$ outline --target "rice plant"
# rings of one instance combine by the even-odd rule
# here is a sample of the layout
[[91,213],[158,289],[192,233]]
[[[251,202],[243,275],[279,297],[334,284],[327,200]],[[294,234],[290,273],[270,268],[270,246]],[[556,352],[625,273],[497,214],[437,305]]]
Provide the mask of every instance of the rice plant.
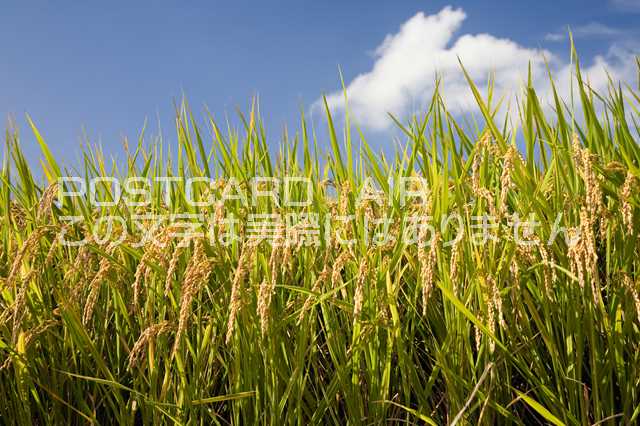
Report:
[[[375,152],[346,115],[343,133],[326,108],[327,140],[319,140],[303,115],[297,133],[270,150],[256,106],[240,118],[243,126],[225,132],[211,115],[199,122],[184,102],[176,110],[177,151],[144,136],[126,151],[126,162],[108,162],[99,148],[85,148],[78,168],[68,169],[54,158],[35,123],[28,121],[42,150],[41,173],[34,173],[22,151],[18,131],[7,130],[0,195],[0,415],[3,423],[30,424],[108,423],[249,424],[635,424],[640,416],[640,168],[638,89],[612,83],[608,93],[593,93],[577,65],[575,71],[575,102],[563,100],[555,91],[549,108],[530,84],[525,87],[514,111],[503,122],[490,85],[485,95],[468,79],[478,106],[475,121],[459,120],[448,111],[445,98],[436,91],[426,113],[398,125],[405,142],[391,157]],[[129,182],[126,188],[104,178]]]

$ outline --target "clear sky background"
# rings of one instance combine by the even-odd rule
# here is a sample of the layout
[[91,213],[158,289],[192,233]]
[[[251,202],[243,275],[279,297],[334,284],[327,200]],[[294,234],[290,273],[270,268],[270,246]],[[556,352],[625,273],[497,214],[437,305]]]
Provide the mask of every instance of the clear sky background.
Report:
[[[433,71],[452,72],[448,54],[461,52],[451,47],[462,37],[468,45],[462,58],[480,79],[494,66],[516,81],[509,73],[533,52],[551,54],[558,72],[568,63],[567,25],[573,29],[582,60],[589,66],[606,64],[621,78],[633,78],[632,59],[637,50],[640,0],[558,1],[523,2],[519,1],[300,1],[279,0],[275,1],[206,1],[103,2],[3,2],[0,17],[0,115],[4,118],[14,115],[22,130],[25,152],[34,160],[39,153],[25,125],[25,112],[31,115],[58,157],[74,164],[84,129],[91,142],[101,143],[109,155],[119,151],[123,134],[134,140],[146,117],[154,130],[160,117],[165,140],[174,141],[172,113],[174,101],[185,93],[195,112],[203,112],[205,104],[221,121],[237,107],[246,110],[253,95],[260,96],[260,107],[270,135],[276,136],[284,125],[295,126],[301,106],[310,111],[323,93],[330,94],[340,87],[338,70],[340,66],[353,97],[357,118],[371,124],[367,131],[380,141],[387,128],[380,116],[386,106],[400,113],[419,108],[433,80]],[[464,103],[452,77],[452,98]],[[333,108],[340,109],[340,99],[330,97]],[[490,38],[477,38],[485,32]]]

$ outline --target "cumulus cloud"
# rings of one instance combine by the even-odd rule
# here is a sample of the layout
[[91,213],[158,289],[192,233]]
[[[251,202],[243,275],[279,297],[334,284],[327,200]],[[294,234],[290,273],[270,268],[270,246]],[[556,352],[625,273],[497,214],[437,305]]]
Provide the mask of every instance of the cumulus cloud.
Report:
[[[526,80],[529,64],[536,79],[534,83],[543,96],[549,90],[546,71],[545,58],[558,80],[566,80],[566,85],[559,81],[558,87],[567,87],[571,72],[570,64],[562,61],[547,50],[524,47],[509,39],[499,38],[489,34],[464,34],[454,37],[466,18],[464,10],[447,7],[432,16],[419,12],[403,24],[397,33],[388,35],[375,50],[373,67],[369,71],[359,75],[346,85],[350,115],[355,117],[359,124],[375,130],[384,130],[392,124],[388,113],[405,118],[409,113],[423,111],[434,91],[437,77],[441,76],[443,96],[448,108],[454,113],[476,110],[476,105],[458,62],[459,57],[470,75],[479,87],[485,86],[491,75],[495,79],[494,89],[498,94],[510,96],[518,91]],[[614,49],[605,56],[596,56],[592,65],[585,70],[591,84],[596,89],[604,89],[607,83],[607,71],[615,78],[628,78],[634,75],[634,55],[623,49]],[[345,103],[342,89],[327,95],[327,101],[331,109],[337,112],[345,109]]]

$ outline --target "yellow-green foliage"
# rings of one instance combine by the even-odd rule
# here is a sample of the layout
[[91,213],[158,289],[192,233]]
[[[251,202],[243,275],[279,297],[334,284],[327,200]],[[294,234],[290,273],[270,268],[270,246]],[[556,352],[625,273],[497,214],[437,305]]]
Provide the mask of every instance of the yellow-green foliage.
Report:
[[[171,158],[163,146],[139,144],[129,151],[127,161],[109,166],[98,150],[86,152],[79,172],[61,169],[31,122],[43,152],[44,184],[37,184],[22,153],[17,133],[8,132],[0,195],[0,416],[6,423],[33,424],[103,423],[266,424],[425,422],[431,424],[636,423],[640,412],[640,164],[638,94],[632,87],[614,88],[597,98],[582,81],[577,68],[577,118],[557,97],[548,113],[530,87],[521,99],[519,114],[503,125],[494,121],[496,106],[485,101],[469,80],[478,103],[478,125],[465,127],[451,116],[437,94],[425,114],[400,127],[406,138],[403,150],[390,160],[375,153],[361,136],[356,144],[348,126],[342,138],[327,111],[329,145],[312,137],[304,120],[296,138],[280,143],[277,155],[270,154],[260,119],[252,108],[243,128],[223,134],[211,117],[200,127],[185,105],[177,110],[178,159]],[[184,185],[174,185],[169,206],[158,189],[147,207],[97,207],[81,196],[56,206],[57,177],[70,175],[154,178],[159,176],[206,177],[217,183],[198,195],[219,197],[233,177],[244,191],[254,176],[303,176],[314,182],[310,206],[287,209],[264,198],[248,208],[239,200],[199,207],[187,204]],[[163,223],[152,235],[166,244],[138,244],[142,230],[135,225],[135,214],[203,213],[208,227],[233,214],[242,226],[254,211],[282,215],[294,212],[357,216],[338,227],[341,235],[357,241],[349,247],[321,232],[319,245],[271,245],[246,239],[228,246],[204,236],[181,241],[171,237],[175,227]],[[429,246],[430,234],[421,228],[416,245],[399,238],[379,245],[366,244],[365,221],[392,217],[391,231],[401,236],[411,215],[432,216],[437,235]],[[59,244],[60,233],[77,240],[100,234],[99,217],[122,216],[127,237],[120,245],[94,238],[78,248]],[[425,202],[401,205],[397,186],[389,186],[389,178],[424,177]],[[496,240],[474,245],[474,216],[496,216]],[[517,244],[511,224],[516,216],[539,221],[527,246]],[[462,218],[464,237],[452,243],[455,228],[440,228],[440,217],[455,214]],[[383,192],[384,204],[357,196],[371,183]],[[554,239],[554,223],[559,216],[566,232]],[[80,216],[79,224],[70,224],[62,216]],[[303,190],[297,187],[292,198],[302,200]]]

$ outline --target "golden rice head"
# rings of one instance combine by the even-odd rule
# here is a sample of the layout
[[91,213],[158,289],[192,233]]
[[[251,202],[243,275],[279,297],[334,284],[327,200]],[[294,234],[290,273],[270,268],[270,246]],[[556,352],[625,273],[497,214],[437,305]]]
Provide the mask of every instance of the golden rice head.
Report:
[[450,275],[452,283],[454,295],[458,296],[459,290],[459,267],[461,254],[463,246],[462,242],[462,238],[457,238],[453,245],[452,253],[450,261]]
[[633,184],[636,180],[635,176],[629,172],[628,172],[623,186],[621,192],[620,197],[622,205],[621,209],[622,213],[623,223],[626,228],[628,236],[633,234],[633,212],[632,207],[630,201],[632,194],[632,188]]
[[486,278],[489,289],[490,295],[490,304],[494,307],[497,312],[498,316],[498,323],[501,327],[505,328],[506,326],[503,313],[502,300],[498,286],[496,281],[497,280],[490,276]]
[[354,321],[359,318],[362,310],[364,297],[364,286],[368,273],[368,267],[367,254],[361,260],[360,265],[358,271],[358,275],[356,279],[356,285],[354,295],[354,312],[353,310]]
[[[59,324],[59,320],[45,320],[43,323],[33,328],[25,333],[24,342],[24,347],[28,348],[35,342],[37,338],[45,333],[52,328]],[[14,358],[10,356],[5,359],[5,360],[0,366],[0,371],[4,370],[10,366]]]
[[[482,186],[480,178],[480,169],[484,156],[484,147],[487,146],[489,138],[483,137],[480,142],[474,157],[472,165],[472,192],[479,200],[482,199],[486,200],[490,214],[497,218],[498,214],[495,204],[493,194],[486,188]],[[485,132],[485,136],[490,134]]]
[[598,177],[595,172],[594,162],[595,156],[591,154],[587,147],[583,148],[580,143],[578,136],[574,132],[573,139],[573,157],[577,168],[584,182],[586,195],[585,202],[590,221],[593,223],[604,208],[602,191]]
[[342,183],[341,188],[339,194],[339,206],[338,211],[339,215],[344,216],[348,214],[349,193],[351,193],[351,187],[350,182],[346,181]]
[[146,243],[144,247],[144,251],[136,269],[134,282],[132,286],[133,290],[133,305],[136,310],[140,305],[140,297],[143,283],[148,282],[153,271],[150,263],[157,263],[167,268],[171,257],[166,253],[170,248],[170,242],[174,228],[172,227],[167,227],[162,229],[157,230]]
[[[426,249],[422,246],[419,252],[420,274],[422,285],[422,293],[423,315],[426,315],[428,302],[434,285],[434,277],[437,258],[437,252],[439,243],[441,238],[439,232],[436,232],[432,239],[428,254],[426,253]],[[420,245],[424,246],[424,242]]]
[[59,186],[57,182],[54,182],[46,188],[41,197],[39,203],[38,214],[37,212],[38,218],[43,218],[47,216],[52,210],[53,203],[58,193]]
[[171,257],[168,268],[167,269],[164,293],[166,297],[171,292],[171,288],[177,268],[178,264],[182,254],[189,245],[190,239],[186,239],[179,242],[176,246]]
[[26,305],[26,296],[29,285],[36,275],[36,269],[32,269],[22,281],[22,283],[18,290],[15,300],[13,303],[13,332],[12,336],[13,342],[15,342],[22,324],[22,321],[27,312]]
[[506,212],[507,204],[508,191],[513,188],[514,184],[513,185],[512,175],[514,168],[515,153],[516,149],[513,145],[510,145],[503,158],[503,168],[500,179],[501,188],[499,205],[498,212],[501,216]]
[[[475,348],[477,352],[479,352],[482,338],[482,330],[476,324],[474,327],[474,336]],[[477,316],[480,321],[482,316],[480,312]]]
[[543,268],[544,290],[546,296],[550,297],[552,293],[552,286],[556,279],[557,278],[555,270],[552,265],[551,256],[549,252],[542,241],[538,241],[537,245],[542,260]]
[[40,245],[40,239],[51,231],[52,227],[50,226],[43,226],[32,231],[18,251],[9,271],[6,283],[7,286],[12,286],[19,274],[19,272],[23,265],[29,262],[31,256]]
[[27,221],[27,216],[26,212],[22,206],[15,201],[11,201],[10,205],[9,214],[11,220],[18,229],[24,229],[26,225]]
[[[82,321],[85,325],[89,323],[92,317],[99,294],[100,289],[102,284],[114,267],[111,259],[104,257],[100,259],[98,271],[89,284],[90,291],[84,308]],[[111,256],[113,255],[118,245],[118,242],[111,242],[105,251]]]
[[331,276],[331,285],[334,289],[338,287],[342,280],[342,276],[341,274],[344,267],[349,260],[352,256],[350,251],[346,250],[341,252],[335,261],[332,269]]
[[233,336],[235,325],[235,321],[238,313],[242,305],[242,296],[243,286],[245,278],[249,273],[251,265],[251,259],[255,252],[254,248],[248,244],[244,244],[242,249],[234,276],[231,290],[229,314],[225,342],[229,344]]
[[194,252],[185,271],[184,278],[182,285],[182,293],[180,301],[180,307],[178,327],[176,338],[173,349],[174,354],[180,345],[181,338],[186,329],[188,320],[191,313],[191,306],[193,298],[197,295],[203,285],[207,283],[213,269],[213,262],[210,260],[205,252],[203,242],[198,239],[194,245]]
[[638,284],[633,282],[631,276],[625,274],[623,280],[624,286],[627,291],[631,296],[633,300],[636,311],[636,320],[640,322],[640,293]]
[[[485,293],[484,298],[487,304],[487,324],[489,331],[492,335],[495,335],[496,329],[495,325],[496,323],[496,311],[498,306],[497,301],[500,300],[499,294],[497,298],[494,291],[495,287],[495,283],[491,277],[486,277],[484,286],[483,291]],[[495,348],[495,342],[491,337],[489,340],[489,349],[492,354]]]
[[[323,283],[327,282],[330,278],[331,272],[328,262],[325,261],[323,268],[319,275],[316,279],[311,289],[311,293],[318,293],[321,291]],[[306,299],[303,306],[298,318],[298,323],[301,323],[304,319],[306,314],[310,309],[314,299],[313,295],[309,295]]]
[[598,256],[596,250],[596,245],[595,236],[593,230],[593,223],[590,219],[588,209],[582,207],[580,215],[581,222],[580,227],[582,248],[581,252],[586,268],[590,275],[590,279],[593,297],[595,302],[597,303],[600,295],[598,287]]
[[579,228],[570,228],[568,231],[570,242],[568,248],[567,255],[568,261],[569,259],[571,273],[577,277],[580,288],[583,289],[585,285],[585,271],[583,259],[584,258],[583,237],[580,233]]
[[168,321],[164,321],[147,327],[141,334],[135,343],[128,357],[128,368],[133,369],[145,357],[145,350],[149,342],[150,342],[159,336],[168,332],[176,327]]
[[[270,273],[270,279],[264,278],[259,287],[258,293],[257,310],[260,321],[261,333],[263,337],[267,334],[268,326],[270,319],[270,310],[272,300],[280,270],[290,270],[292,263],[290,241],[285,236],[285,226],[279,226],[276,232],[275,239],[272,245],[272,249],[268,265]],[[283,255],[283,243],[285,248]]]

